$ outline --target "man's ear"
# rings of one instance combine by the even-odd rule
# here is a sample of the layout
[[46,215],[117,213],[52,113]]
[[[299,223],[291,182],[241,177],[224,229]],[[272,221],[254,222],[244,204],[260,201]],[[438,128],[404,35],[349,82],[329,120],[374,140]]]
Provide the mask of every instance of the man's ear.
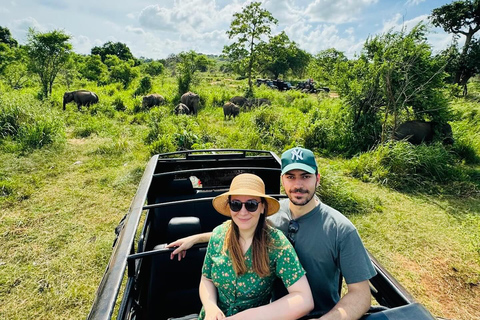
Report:
[[316,178],[316,185],[318,186],[320,182],[320,177],[321,179],[320,173],[317,173]]

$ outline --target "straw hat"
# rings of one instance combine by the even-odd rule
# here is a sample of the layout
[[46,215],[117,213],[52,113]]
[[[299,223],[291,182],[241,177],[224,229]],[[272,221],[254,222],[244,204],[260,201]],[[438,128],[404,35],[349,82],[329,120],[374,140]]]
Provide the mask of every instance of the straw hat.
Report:
[[247,173],[245,173],[237,176],[232,180],[229,191],[215,197],[212,201],[214,208],[221,214],[227,216],[231,216],[228,204],[228,199],[230,195],[244,195],[264,198],[267,202],[268,210],[265,214],[268,216],[277,212],[280,206],[278,201],[276,199],[265,194],[265,185],[262,179],[256,175]]

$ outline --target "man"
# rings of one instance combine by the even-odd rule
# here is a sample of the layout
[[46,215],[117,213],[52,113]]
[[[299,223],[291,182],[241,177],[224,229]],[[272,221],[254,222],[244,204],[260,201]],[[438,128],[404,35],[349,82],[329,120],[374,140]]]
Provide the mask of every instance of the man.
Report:
[[[289,199],[280,200],[280,210],[269,218],[272,224],[284,232],[292,243],[304,268],[307,272],[307,276],[312,292],[315,305],[314,312],[322,316],[318,319],[326,320],[341,319],[358,319],[369,309],[371,297],[368,280],[373,277],[376,273],[355,227],[344,215],[321,202],[315,195],[316,188],[319,184],[320,178],[316,161],[313,152],[307,149],[296,147],[284,152],[281,157],[282,167],[281,182]],[[185,256],[185,250],[189,248],[196,243],[209,241],[210,233],[205,233],[178,240],[168,245],[168,247],[178,247],[172,253],[172,259],[176,253],[179,259]],[[340,299],[340,276],[343,276],[347,285],[347,293]]]

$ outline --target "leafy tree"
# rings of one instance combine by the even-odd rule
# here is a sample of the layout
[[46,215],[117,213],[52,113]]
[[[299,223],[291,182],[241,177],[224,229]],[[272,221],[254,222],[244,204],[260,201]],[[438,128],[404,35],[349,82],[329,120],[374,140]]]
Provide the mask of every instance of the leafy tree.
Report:
[[97,82],[97,84],[104,84],[108,76],[108,68],[102,61],[100,55],[90,55],[86,57],[85,62],[80,67],[79,71],[82,76],[88,80]]
[[178,91],[179,95],[189,91],[192,83],[196,82],[195,72],[197,71],[198,67],[197,63],[198,55],[193,50],[188,52],[181,52],[178,56],[180,60],[177,66],[177,73]]
[[163,64],[159,61],[152,61],[150,62],[144,63],[142,66],[144,72],[145,72],[151,76],[152,77],[158,76],[159,75],[163,73],[165,68]]
[[134,66],[134,61],[132,60],[125,61],[121,60],[115,55],[107,55],[105,63],[109,68],[110,74],[110,82],[119,82],[123,84],[125,90],[133,80],[138,77],[140,73],[137,67]]
[[150,92],[152,88],[152,84],[151,77],[147,75],[148,76],[143,77],[140,81],[139,87],[135,90],[134,94],[134,98],[135,97],[139,95],[144,95]]
[[344,53],[334,48],[330,48],[319,52],[312,60],[310,66],[309,64],[308,72],[311,77],[322,83],[331,84],[335,85],[337,80],[343,76],[337,74],[339,69],[339,66],[344,63],[348,60]]
[[281,75],[285,75],[290,71],[295,69],[297,71],[304,69],[308,64],[309,54],[304,55],[294,42],[289,39],[285,32],[282,32],[275,36],[271,37],[268,43],[259,44],[259,52],[261,52],[258,58],[261,66],[261,70],[265,73],[271,74],[275,80]]
[[414,115],[416,119],[428,119],[443,122],[449,117],[448,105],[442,91],[444,75],[442,60],[433,58],[430,45],[426,41],[426,26],[420,23],[407,34],[404,29],[400,32],[392,32],[367,39],[360,57],[356,62],[347,61],[340,66],[339,74],[345,74],[338,82],[338,89],[348,104],[354,128],[359,132],[363,131],[363,139],[373,142],[377,139],[376,135],[377,121],[381,121],[382,126],[381,141],[387,139],[387,133],[391,128],[395,129],[401,120]]
[[[465,36],[465,40],[461,52],[457,49],[448,49],[451,60],[449,60],[450,64],[449,69],[453,76],[452,79],[454,83],[461,85],[464,89],[464,94],[467,94],[467,83],[469,79],[478,73],[478,62],[480,59],[479,41],[475,39],[475,35],[480,29],[480,0],[458,0],[440,7],[433,10],[430,17],[433,24],[438,27],[442,27],[446,32],[454,34],[457,39],[461,35]],[[453,47],[457,47],[456,41]]]
[[42,88],[42,96],[46,98],[51,95],[53,83],[58,73],[68,61],[72,48],[71,44],[69,43],[70,37],[62,31],[56,30],[50,32],[44,33],[37,32],[33,29],[29,29],[28,40],[27,44],[29,59],[29,70],[31,71],[39,76]]
[[135,61],[135,58],[126,44],[118,42],[114,43],[110,41],[100,47],[96,46],[91,49],[91,55],[100,55],[102,62],[106,61],[108,55],[112,55],[117,56],[120,60],[127,61],[131,60]]
[[0,25],[0,43],[4,43],[6,44],[10,47],[16,47],[18,46],[18,42],[12,37],[9,29],[5,27],[1,27]]
[[228,56],[231,61],[239,61],[236,66],[237,69],[245,69],[248,76],[248,84],[250,92],[252,92],[252,73],[256,65],[258,49],[258,45],[262,42],[262,37],[269,36],[271,32],[271,24],[277,24],[277,20],[267,10],[260,8],[261,2],[253,2],[246,6],[241,13],[235,13],[234,18],[227,33],[230,39],[235,38],[236,40],[233,44],[224,47],[223,52]]
[[[5,83],[9,85],[12,89],[20,89],[29,84],[32,75],[29,73],[27,65],[28,59],[27,48],[24,46],[21,47],[8,49],[9,51],[9,55],[4,65],[0,62],[0,70]],[[0,61],[2,61],[1,51],[2,45],[7,46],[4,44],[0,44]]]
[[213,66],[215,63],[205,55],[201,54],[199,54],[196,59],[196,62],[195,62],[197,70],[201,72],[205,72],[207,71],[209,67]]

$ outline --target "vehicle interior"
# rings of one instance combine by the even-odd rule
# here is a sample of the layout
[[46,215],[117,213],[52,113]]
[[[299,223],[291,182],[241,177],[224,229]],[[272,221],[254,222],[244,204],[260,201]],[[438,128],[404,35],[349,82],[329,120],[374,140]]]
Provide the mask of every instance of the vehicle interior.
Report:
[[[119,291],[125,269],[121,269],[122,258],[117,258],[123,253],[125,257],[128,277],[117,313],[117,319],[189,319],[189,315],[198,314],[201,308],[198,290],[207,243],[196,245],[190,249],[182,260],[169,258],[173,249],[165,248],[166,244],[183,237],[210,231],[228,218],[216,212],[212,205],[212,198],[228,190],[232,178],[241,173],[253,173],[261,177],[265,183],[266,193],[277,198],[284,198],[280,188],[280,160],[275,154],[264,151],[240,150],[236,149],[202,153],[186,152],[158,155],[151,159],[123,225],[119,227],[119,238],[110,262],[98,291],[97,296],[88,319],[111,319],[116,298],[111,295],[115,290]],[[379,319],[433,319],[426,309],[416,302],[400,284],[371,256],[372,261],[378,273],[371,281],[371,291],[375,302],[369,313],[362,318],[372,320]],[[319,314],[312,314],[304,319],[319,317]],[[143,216],[143,223],[139,222]]]

